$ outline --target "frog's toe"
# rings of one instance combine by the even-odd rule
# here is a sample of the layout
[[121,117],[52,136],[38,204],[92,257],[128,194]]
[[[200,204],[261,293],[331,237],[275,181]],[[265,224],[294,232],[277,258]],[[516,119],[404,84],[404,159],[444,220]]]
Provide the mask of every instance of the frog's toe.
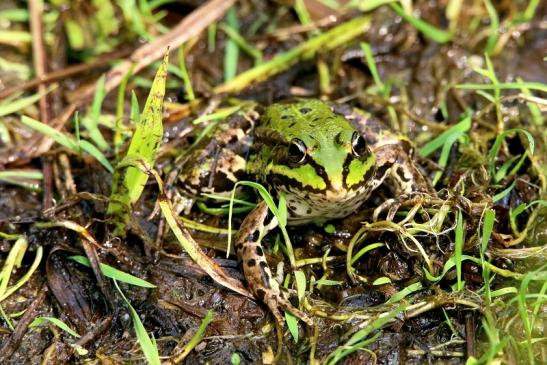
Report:
[[313,326],[313,322],[307,314],[293,306],[290,302],[279,293],[274,292],[269,290],[259,289],[256,293],[259,299],[263,301],[268,307],[274,316],[276,320],[280,324],[284,322],[280,309],[281,309],[290,313],[304,322],[309,326]]
[[375,209],[374,208],[373,217],[373,221],[375,222],[379,220],[379,216],[385,211],[389,211],[387,215],[385,220],[392,221],[397,211],[401,205],[401,200],[392,198],[385,201]]
[[393,221],[397,212],[401,207],[403,205],[407,205],[408,203],[415,204],[420,204],[427,195],[428,194],[421,192],[412,192],[403,194],[396,198],[392,198],[385,201],[374,210],[373,215],[373,221],[378,221],[380,216],[383,212],[387,211],[386,218],[384,218],[388,221]]

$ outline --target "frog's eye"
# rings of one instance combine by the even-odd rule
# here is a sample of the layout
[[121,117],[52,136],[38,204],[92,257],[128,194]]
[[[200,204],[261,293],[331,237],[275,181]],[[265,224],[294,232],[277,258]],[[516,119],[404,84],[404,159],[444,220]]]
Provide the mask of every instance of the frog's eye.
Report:
[[368,150],[367,145],[365,140],[358,132],[354,132],[352,138],[352,150],[353,154],[357,157],[360,157],[366,154]]
[[295,138],[291,142],[288,149],[288,156],[291,162],[299,164],[304,162],[306,158],[307,154],[306,151],[306,147],[303,141],[299,139]]

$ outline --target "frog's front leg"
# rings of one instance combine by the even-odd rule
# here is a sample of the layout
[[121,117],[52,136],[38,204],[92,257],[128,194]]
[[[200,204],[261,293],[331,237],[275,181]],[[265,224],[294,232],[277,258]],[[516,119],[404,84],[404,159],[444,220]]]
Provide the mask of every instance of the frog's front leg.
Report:
[[400,145],[394,144],[379,147],[375,152],[377,159],[377,178],[376,180],[378,185],[387,180],[391,189],[393,194],[396,198],[387,200],[375,210],[373,217],[376,221],[381,212],[389,208],[387,219],[392,220],[401,203],[407,198],[416,193],[422,193],[435,196],[436,193],[428,178],[426,178],[416,166],[413,161],[411,152]]
[[278,224],[276,217],[268,213],[268,208],[265,202],[261,202],[257,206],[244,220],[241,226],[235,242],[235,246],[238,258],[242,263],[245,277],[248,283],[249,288],[254,296],[266,304],[273,314],[276,320],[280,325],[283,321],[280,309],[286,310],[310,325],[312,324],[311,319],[304,313],[293,306],[291,304],[286,297],[287,293],[280,288],[279,284],[273,277],[267,262],[260,242],[267,232],[275,228]]
[[436,193],[430,182],[420,171],[413,162],[411,153],[406,149],[399,145],[385,145],[375,151],[377,158],[378,173],[379,177],[378,181],[381,182],[386,179],[390,182],[396,196],[403,194],[409,194],[417,192],[430,193]]

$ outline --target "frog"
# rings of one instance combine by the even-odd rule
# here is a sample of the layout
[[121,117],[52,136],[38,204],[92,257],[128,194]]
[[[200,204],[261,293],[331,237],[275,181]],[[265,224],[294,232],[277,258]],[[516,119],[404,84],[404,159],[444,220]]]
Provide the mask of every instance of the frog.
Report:
[[[272,104],[266,107],[261,115],[233,118],[209,138],[203,140],[181,166],[179,180],[184,190],[190,194],[212,193],[219,194],[230,192],[236,183],[244,179],[258,182],[265,186],[274,197],[284,196],[287,209],[286,225],[319,224],[346,217],[356,212],[378,187],[387,181],[395,197],[416,193],[430,193],[434,191],[429,181],[414,161],[412,144],[381,124],[367,119],[362,113],[317,99],[306,99],[289,102]],[[268,307],[278,323],[283,322],[281,311],[287,311],[311,325],[311,317],[291,304],[287,291],[274,278],[265,256],[262,239],[279,224],[277,217],[270,212],[266,203],[262,200],[244,219],[233,242],[251,293]]]

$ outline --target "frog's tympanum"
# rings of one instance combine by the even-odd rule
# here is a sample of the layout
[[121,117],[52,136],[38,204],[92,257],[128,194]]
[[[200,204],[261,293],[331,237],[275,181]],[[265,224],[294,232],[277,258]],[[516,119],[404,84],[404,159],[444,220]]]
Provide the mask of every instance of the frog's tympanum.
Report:
[[[275,104],[268,107],[257,123],[236,117],[210,139],[203,141],[200,146],[187,160],[182,169],[180,179],[184,188],[195,196],[205,192],[228,192],[239,179],[249,179],[259,182],[268,187],[273,195],[284,195],[287,202],[289,226],[346,217],[355,211],[386,178],[393,193],[400,194],[432,190],[431,186],[411,161],[412,146],[376,125],[367,125],[366,119],[357,121],[336,111],[327,103],[317,100],[308,100],[288,104]],[[277,320],[281,321],[280,308],[286,310],[307,321],[308,317],[290,304],[277,281],[273,278],[260,243],[263,236],[278,225],[277,220],[268,210],[266,204],[262,201],[243,221],[235,242],[237,254],[242,263],[246,280],[252,293],[270,308]]]

